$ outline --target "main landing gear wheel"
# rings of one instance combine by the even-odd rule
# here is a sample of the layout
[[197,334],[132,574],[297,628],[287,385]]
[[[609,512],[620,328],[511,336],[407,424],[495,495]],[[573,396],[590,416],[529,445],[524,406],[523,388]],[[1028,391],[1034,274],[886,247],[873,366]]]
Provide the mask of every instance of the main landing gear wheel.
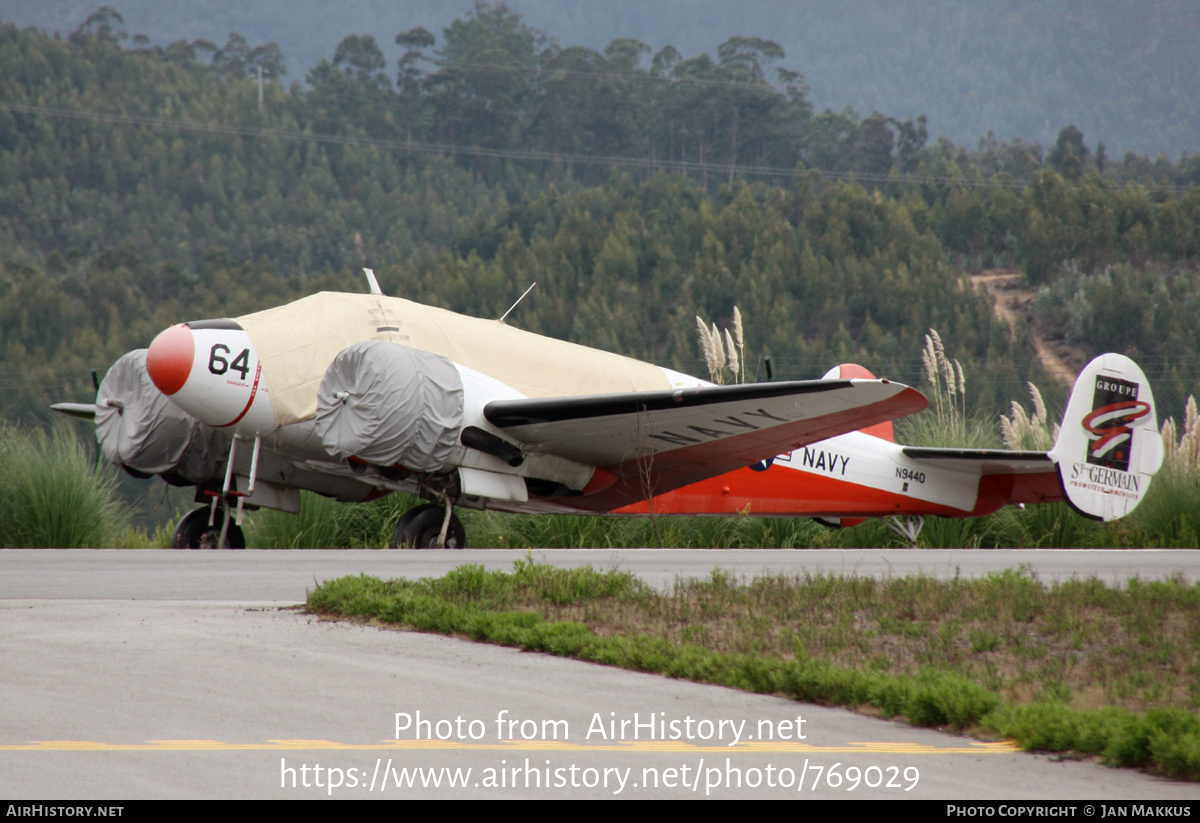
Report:
[[231,522],[227,530],[224,545],[218,546],[225,512],[218,508],[212,528],[208,524],[211,508],[206,506],[194,510],[181,519],[176,528],[171,541],[171,549],[245,549],[245,539],[241,528]]
[[[412,508],[400,518],[394,531],[391,543],[391,548],[439,548],[437,543],[445,516],[444,507],[433,504],[425,504]],[[460,549],[466,547],[466,539],[465,530],[457,516],[451,515],[449,526],[447,530],[445,549]]]

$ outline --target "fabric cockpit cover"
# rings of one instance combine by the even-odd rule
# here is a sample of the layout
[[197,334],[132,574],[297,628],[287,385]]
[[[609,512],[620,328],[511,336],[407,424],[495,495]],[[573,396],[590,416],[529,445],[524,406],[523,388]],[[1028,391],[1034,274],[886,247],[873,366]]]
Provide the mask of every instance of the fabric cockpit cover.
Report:
[[329,454],[340,461],[353,457],[379,466],[399,466],[416,472],[437,473],[447,469],[458,438],[463,412],[463,386],[458,371],[448,358],[386,341],[367,341],[351,345],[336,356],[327,370],[318,392],[315,428]]
[[152,383],[146,371],[146,350],[140,349],[127,353],[115,362],[100,385],[96,399],[97,411],[95,419],[98,440],[105,458],[114,464],[148,474],[174,473],[195,484],[219,476],[220,466],[228,449],[228,438],[197,420],[176,406]]

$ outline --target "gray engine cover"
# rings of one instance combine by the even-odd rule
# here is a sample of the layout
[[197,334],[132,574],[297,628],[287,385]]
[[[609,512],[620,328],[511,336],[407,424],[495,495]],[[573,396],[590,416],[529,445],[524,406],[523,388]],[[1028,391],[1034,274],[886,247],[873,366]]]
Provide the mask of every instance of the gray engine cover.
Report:
[[193,484],[219,477],[229,446],[229,438],[182,411],[154,386],[145,369],[146,350],[140,349],[127,353],[115,362],[100,385],[96,400],[97,411],[95,419],[98,440],[105,458],[115,465],[122,465],[147,474],[176,473]]
[[415,472],[438,473],[453,468],[450,459],[458,440],[463,414],[463,387],[459,373],[451,361],[444,357],[386,341],[367,341],[350,346],[337,355],[325,373],[318,395],[315,429],[329,455],[341,461],[352,457],[380,466],[399,466]]

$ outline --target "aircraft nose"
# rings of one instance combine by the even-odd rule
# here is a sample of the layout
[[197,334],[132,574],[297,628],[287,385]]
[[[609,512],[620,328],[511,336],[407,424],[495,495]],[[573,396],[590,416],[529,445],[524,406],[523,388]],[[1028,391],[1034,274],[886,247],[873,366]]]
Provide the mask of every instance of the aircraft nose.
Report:
[[159,334],[152,343],[146,356],[146,369],[152,381],[160,391],[169,396],[179,391],[187,381],[194,361],[195,345],[192,331],[184,324],[179,324],[170,327]]

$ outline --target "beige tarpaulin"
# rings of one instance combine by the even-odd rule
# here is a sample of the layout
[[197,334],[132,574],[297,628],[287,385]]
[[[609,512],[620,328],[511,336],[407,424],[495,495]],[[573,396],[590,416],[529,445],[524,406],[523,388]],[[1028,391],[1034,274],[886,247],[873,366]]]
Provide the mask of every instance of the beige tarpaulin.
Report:
[[287,305],[235,319],[251,337],[260,358],[278,424],[285,425],[314,417],[320,383],[333,359],[349,345],[366,340],[390,341],[438,354],[503,382],[531,398],[669,389],[669,380],[659,368],[648,363],[516,329],[492,320],[474,318],[396,298],[378,295],[322,292]]

